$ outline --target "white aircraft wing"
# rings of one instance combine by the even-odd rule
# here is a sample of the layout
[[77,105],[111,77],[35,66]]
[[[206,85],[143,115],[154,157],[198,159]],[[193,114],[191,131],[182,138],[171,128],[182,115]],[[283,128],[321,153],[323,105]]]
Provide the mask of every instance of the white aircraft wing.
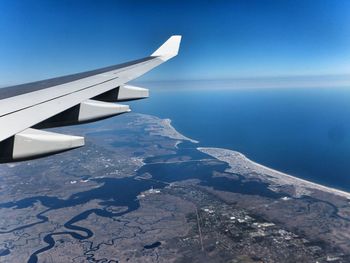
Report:
[[138,77],[173,57],[177,55],[180,46],[181,36],[172,36],[159,48],[151,56],[126,63],[95,70],[21,85],[14,86],[0,89],[0,162],[6,162],[31,159],[56,153],[83,146],[84,138],[76,136],[65,135],[39,130],[42,128],[55,127],[90,122],[131,111],[127,105],[117,104],[116,102],[147,98],[149,90],[124,84]]

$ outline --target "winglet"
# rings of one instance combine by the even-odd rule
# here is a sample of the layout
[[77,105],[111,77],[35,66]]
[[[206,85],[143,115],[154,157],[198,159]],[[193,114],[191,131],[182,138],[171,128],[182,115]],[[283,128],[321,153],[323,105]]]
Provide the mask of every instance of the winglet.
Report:
[[178,54],[179,46],[180,48],[181,36],[179,35],[173,35],[160,47],[154,52],[151,56],[159,57],[164,61],[168,60]]

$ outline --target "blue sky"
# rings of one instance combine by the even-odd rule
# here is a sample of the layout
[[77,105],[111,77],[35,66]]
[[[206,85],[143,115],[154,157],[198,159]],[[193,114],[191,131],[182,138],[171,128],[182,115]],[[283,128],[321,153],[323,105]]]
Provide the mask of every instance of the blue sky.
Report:
[[247,78],[302,75],[329,75],[350,73],[350,0],[298,0],[188,1],[172,0],[156,1],[95,1],[1,0],[0,5],[0,86],[8,85],[73,73],[119,63],[149,55],[156,48],[172,34],[183,34],[183,40],[180,56],[145,76],[142,80],[171,80]]

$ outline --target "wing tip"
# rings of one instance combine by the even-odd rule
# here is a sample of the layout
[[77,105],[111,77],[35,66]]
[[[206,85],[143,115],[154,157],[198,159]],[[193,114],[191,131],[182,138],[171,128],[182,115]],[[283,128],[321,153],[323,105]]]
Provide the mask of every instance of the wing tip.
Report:
[[156,50],[151,56],[158,57],[165,61],[177,55],[179,50],[180,45],[182,36],[180,35],[173,35]]

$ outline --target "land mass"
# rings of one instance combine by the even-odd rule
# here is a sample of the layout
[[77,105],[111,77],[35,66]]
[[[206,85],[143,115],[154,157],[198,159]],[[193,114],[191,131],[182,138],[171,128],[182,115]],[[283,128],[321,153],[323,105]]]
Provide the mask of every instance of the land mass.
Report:
[[198,147],[198,142],[177,132],[169,120],[141,114],[131,114],[89,125],[67,127],[58,131],[87,136],[87,146],[81,149],[38,160],[0,166],[0,262],[222,262],[350,262],[350,214],[349,193],[306,181],[274,170],[253,162],[240,153],[226,149]]

